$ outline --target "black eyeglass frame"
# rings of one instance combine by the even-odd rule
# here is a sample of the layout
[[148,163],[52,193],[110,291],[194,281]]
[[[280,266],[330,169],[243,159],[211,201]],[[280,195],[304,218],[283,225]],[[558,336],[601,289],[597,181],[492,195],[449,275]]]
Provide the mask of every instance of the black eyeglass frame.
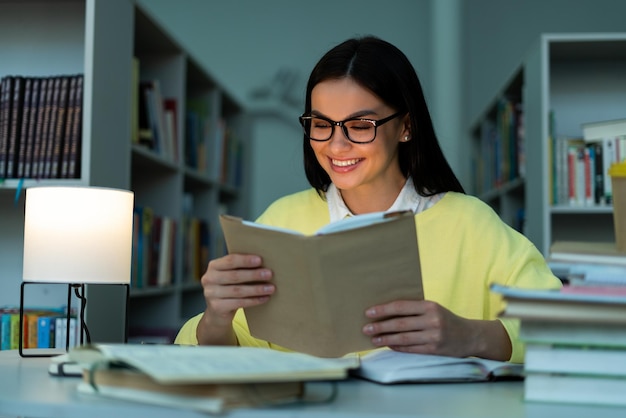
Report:
[[[404,114],[406,112],[397,112],[385,118],[377,120],[366,118],[357,117],[346,119],[342,121],[334,121],[325,117],[317,115],[302,115],[299,117],[299,121],[304,131],[305,136],[310,140],[318,142],[325,142],[331,139],[334,134],[335,126],[341,127],[343,134],[350,142],[358,144],[365,144],[373,142],[376,138],[377,134],[377,128],[390,121]],[[349,136],[348,130],[344,123],[350,122],[352,121],[361,121],[371,123],[374,128],[374,136],[371,140],[362,142],[353,140]],[[313,119],[321,119],[331,124],[331,129],[329,137],[326,139],[315,139],[310,137],[306,130],[305,121]]]

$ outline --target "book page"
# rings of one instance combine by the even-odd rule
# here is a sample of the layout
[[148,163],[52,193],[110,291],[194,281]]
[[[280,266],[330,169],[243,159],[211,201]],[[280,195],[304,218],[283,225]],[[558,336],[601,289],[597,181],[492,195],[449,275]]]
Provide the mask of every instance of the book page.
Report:
[[[339,379],[347,376],[347,369],[359,366],[359,360],[356,356],[337,359],[324,359],[299,353],[289,353],[268,349],[248,347],[152,345],[116,344],[101,344],[97,346],[105,359],[122,361],[138,369],[162,383],[261,382],[296,380]],[[71,358],[81,361],[79,348],[71,352]]]
[[476,381],[487,380],[495,376],[521,376],[523,371],[523,365],[471,357],[466,358],[432,355],[405,353],[386,349],[376,351],[362,357],[361,368],[351,374],[381,383],[412,382],[441,381]]
[[316,235],[321,235],[339,232],[363,227],[392,220],[397,216],[413,213],[410,211],[399,211],[397,212],[377,212],[364,214],[353,216],[330,223],[317,230]]

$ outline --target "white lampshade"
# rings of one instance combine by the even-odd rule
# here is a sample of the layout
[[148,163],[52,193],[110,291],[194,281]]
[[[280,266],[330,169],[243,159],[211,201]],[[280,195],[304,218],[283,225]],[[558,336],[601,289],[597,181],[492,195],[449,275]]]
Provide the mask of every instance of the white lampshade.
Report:
[[130,283],[131,273],[133,218],[133,205],[134,195],[131,191],[94,187],[35,187],[26,189],[23,272],[23,282],[75,283]]

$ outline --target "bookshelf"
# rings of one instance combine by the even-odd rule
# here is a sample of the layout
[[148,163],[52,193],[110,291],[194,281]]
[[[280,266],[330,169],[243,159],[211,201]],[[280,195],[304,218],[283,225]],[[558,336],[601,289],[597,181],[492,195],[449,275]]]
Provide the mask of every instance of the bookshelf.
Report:
[[[622,118],[626,107],[626,80],[622,77],[626,69],[626,33],[563,33],[541,35],[533,44],[513,74],[496,95],[493,101],[471,127],[471,143],[473,158],[474,192],[494,208],[506,222],[519,228],[546,256],[552,242],[559,240],[596,241],[614,241],[612,206],[608,205],[554,205],[552,197],[553,189],[551,136],[582,137],[581,123]],[[483,127],[496,124],[498,105],[503,98],[511,98],[520,103],[523,110],[519,166],[522,170],[522,174],[500,183],[488,183],[482,170],[496,171],[493,158],[489,156]],[[551,111],[554,116],[554,129],[551,122]]]
[[[246,123],[242,107],[142,6],[141,1],[115,0],[79,0],[57,1],[29,0],[17,2],[0,0],[0,76],[15,74],[37,76],[71,73],[84,73],[81,164],[80,177],[75,179],[6,179],[0,183],[0,259],[3,275],[0,287],[3,296],[0,305],[18,304],[22,268],[24,189],[36,185],[83,185],[121,188],[135,191],[135,208],[150,208],[154,216],[170,218],[175,226],[171,241],[172,266],[162,275],[162,284],[131,288],[129,323],[131,334],[150,327],[159,333],[176,331],[186,319],[205,308],[198,274],[193,275],[183,264],[186,254],[184,224],[188,216],[201,220],[209,226],[208,257],[224,252],[217,220],[221,211],[246,217],[245,182],[241,167],[245,158]],[[161,96],[176,104],[170,115],[173,137],[168,153],[159,152],[145,141],[138,143],[140,82],[158,80]],[[122,292],[105,286],[89,286],[88,291],[87,319],[92,336],[97,341],[120,340],[123,314]],[[201,142],[205,143],[194,155],[203,165],[191,165],[185,156],[189,131],[187,115],[192,103],[204,109]],[[223,161],[229,161],[228,169],[217,168]],[[226,135],[228,145],[218,146]],[[41,301],[46,301],[49,294],[43,291]]]

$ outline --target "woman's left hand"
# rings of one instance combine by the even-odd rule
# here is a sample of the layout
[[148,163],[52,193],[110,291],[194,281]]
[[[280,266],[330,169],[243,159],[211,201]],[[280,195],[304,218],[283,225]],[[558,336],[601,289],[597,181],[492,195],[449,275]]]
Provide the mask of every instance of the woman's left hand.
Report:
[[369,308],[365,315],[372,321],[363,327],[363,332],[371,338],[373,344],[378,347],[387,346],[393,350],[414,353],[442,355],[460,357],[475,356],[503,360],[507,360],[511,350],[508,335],[499,321],[472,320],[458,316],[435,302],[426,300],[415,301],[411,300],[401,300]]

